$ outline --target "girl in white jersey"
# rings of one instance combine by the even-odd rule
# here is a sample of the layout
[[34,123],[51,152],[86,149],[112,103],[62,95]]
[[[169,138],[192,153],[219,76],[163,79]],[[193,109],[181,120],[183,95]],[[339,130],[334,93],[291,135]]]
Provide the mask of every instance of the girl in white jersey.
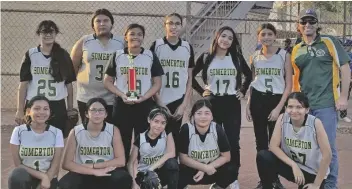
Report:
[[[262,45],[261,49],[256,50],[250,58],[250,62],[253,78],[250,89],[250,93],[247,104],[246,115],[248,121],[253,121],[255,136],[256,138],[257,152],[268,148],[268,144],[272,135],[277,118],[283,111],[284,104],[292,88],[292,67],[290,59],[290,54],[285,50],[273,45],[276,38],[276,29],[271,23],[264,23],[257,30],[258,39]],[[283,188],[279,180],[277,180],[276,183],[277,188]],[[261,183],[259,182],[257,188],[261,189]]]
[[114,23],[114,19],[111,13],[106,9],[99,9],[95,11],[91,20],[91,26],[94,30],[94,34],[85,35],[75,44],[71,52],[71,55],[77,77],[77,102],[82,122],[84,121],[86,104],[89,99],[97,97],[102,98],[108,103],[108,116],[106,121],[110,123],[112,122],[112,114],[114,98],[114,94],[104,88],[103,82],[104,70],[107,63],[111,55],[117,50],[124,48],[124,41],[122,37],[114,35],[111,32]]
[[148,120],[150,126],[148,130],[140,134],[139,135],[134,142],[132,149],[131,155],[128,163],[128,167],[129,171],[133,178],[136,178],[134,182],[134,189],[142,188],[138,175],[142,175],[147,171],[155,171],[158,175],[162,186],[168,185],[167,186],[168,189],[177,189],[178,177],[178,163],[175,158],[175,146],[172,134],[168,130],[169,125],[167,125],[169,116],[166,109],[162,108],[155,108],[149,113]]
[[113,125],[104,121],[107,116],[107,103],[101,98],[92,98],[87,103],[86,111],[85,113],[87,118],[84,123],[74,127],[71,131],[68,138],[67,145],[62,166],[63,169],[71,171],[64,176],[59,180],[60,189],[93,189],[102,188],[106,189],[125,188],[131,188],[132,184],[132,179],[125,168],[125,162],[124,151],[119,130]]
[[[118,126],[121,132],[126,155],[126,159],[128,159],[130,153],[132,134],[133,128],[135,137],[149,128],[149,126],[147,118],[150,111],[155,104],[154,100],[151,98],[161,89],[161,77],[164,73],[159,61],[156,55],[152,51],[145,49],[141,46],[145,35],[145,31],[144,27],[138,24],[130,24],[125,31],[125,40],[127,41],[128,47],[117,51],[111,56],[105,72],[104,84],[107,89],[116,95],[113,113],[113,121],[114,125]],[[128,70],[131,65],[129,58],[133,58],[133,65],[136,70],[136,89],[139,96],[137,101],[131,101],[127,99],[128,87]]]
[[[64,132],[66,125],[67,118],[73,113],[73,93],[72,82],[75,81],[75,75],[71,59],[69,55],[65,49],[61,48],[59,44],[55,42],[56,37],[59,32],[59,29],[53,21],[49,20],[44,20],[38,25],[36,33],[39,37],[40,41],[40,45],[36,47],[29,49],[26,53],[23,59],[20,70],[20,81],[17,99],[17,103],[16,122],[21,125],[24,121],[22,120],[25,109],[26,102],[35,96],[39,95],[47,97],[50,102],[50,107],[52,111],[52,117],[49,121],[49,124],[54,126],[60,129]],[[66,110],[65,98],[67,98],[67,108]]]
[[58,185],[58,181],[57,178],[64,144],[62,131],[48,124],[48,121],[51,114],[50,103],[46,97],[42,96],[36,96],[29,100],[26,111],[25,124],[15,127],[12,133],[10,141],[10,147],[15,166],[16,167],[9,176],[8,181],[9,189],[31,189],[35,188],[48,189],[56,189]]
[[162,84],[160,94],[156,95],[156,100],[158,104],[168,109],[172,116],[168,123],[168,126],[173,134],[176,144],[177,142],[177,138],[182,121],[182,117],[188,104],[189,104],[192,93],[192,71],[195,64],[194,61],[194,54],[192,46],[187,42],[179,38],[180,33],[182,29],[182,18],[178,13],[173,13],[166,16],[165,19],[164,24],[166,32],[166,36],[155,41],[150,48],[158,57],[165,73],[162,79]]
[[309,105],[307,97],[302,92],[297,92],[289,94],[286,104],[286,113],[280,115],[276,123],[272,138],[269,146],[269,150],[265,149],[257,153],[257,166],[260,178],[263,185],[263,189],[271,189],[276,186],[272,184],[279,174],[286,178],[286,179],[299,185],[299,189],[303,188],[308,189],[324,189],[324,180],[329,173],[329,166],[332,154],[327,136],[321,121],[317,118],[309,114]]
[[216,183],[211,186],[212,189],[226,188],[237,179],[237,167],[232,163],[230,163],[231,158],[230,149],[231,148],[224,130],[222,126],[212,121],[213,120],[212,107],[209,101],[205,99],[196,101],[191,110],[190,121],[182,126],[180,132],[180,156],[179,154],[180,162],[179,181],[178,188],[183,189],[188,185],[209,184]]
[[[203,53],[198,59],[192,75],[194,79],[192,83],[194,89],[201,95],[209,99],[213,107],[214,121],[223,126],[226,132],[231,148],[231,161],[236,167],[240,168],[240,151],[239,142],[241,123],[241,104],[240,100],[245,94],[249,86],[252,76],[251,72],[242,54],[241,48],[234,31],[230,26],[224,26],[218,30],[215,36],[209,53]],[[205,84],[204,88],[200,86],[195,77],[202,70],[202,79]],[[243,75],[246,79],[242,82]],[[238,185],[236,180],[235,186]]]

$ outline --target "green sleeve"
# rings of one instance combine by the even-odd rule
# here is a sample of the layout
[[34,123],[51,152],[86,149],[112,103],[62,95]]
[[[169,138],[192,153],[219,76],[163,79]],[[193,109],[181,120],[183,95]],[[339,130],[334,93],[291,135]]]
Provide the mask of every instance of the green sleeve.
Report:
[[336,51],[337,52],[340,64],[340,66],[341,66],[350,62],[350,58],[348,54],[345,50],[342,45],[335,37],[331,36],[330,37],[334,44]]

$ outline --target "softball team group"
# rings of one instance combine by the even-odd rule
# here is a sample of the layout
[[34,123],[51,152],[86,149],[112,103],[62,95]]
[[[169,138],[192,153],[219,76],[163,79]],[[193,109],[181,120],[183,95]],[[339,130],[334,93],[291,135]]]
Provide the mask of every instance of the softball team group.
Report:
[[[300,92],[292,92],[292,67],[289,53],[273,45],[276,35],[276,27],[267,23],[260,26],[257,32],[262,48],[254,52],[250,59],[250,68],[242,55],[241,47],[233,29],[227,26],[221,28],[216,32],[209,51],[203,54],[195,61],[193,48],[187,41],[181,40],[179,36],[182,28],[182,17],[175,13],[166,16],[164,22],[166,36],[155,41],[149,49],[141,47],[146,33],[144,27],[138,24],[129,24],[122,38],[111,33],[114,22],[112,14],[107,9],[99,9],[94,14],[90,23],[95,33],[81,37],[75,44],[70,55],[54,41],[60,30],[54,22],[47,20],[40,23],[36,31],[41,44],[27,51],[21,64],[16,120],[19,125],[14,128],[11,138],[11,150],[16,168],[11,173],[8,181],[10,189],[86,189],[93,188],[116,189],[140,189],[135,179],[140,172],[151,170],[158,174],[161,184],[169,189],[183,189],[188,185],[211,184],[211,188],[239,188],[238,179],[240,160],[241,100],[249,90],[248,104],[246,110],[247,119],[253,121],[257,148],[257,167],[260,180],[258,187],[263,189],[282,188],[278,175],[309,189],[324,188],[325,180],[329,174],[331,151],[328,138],[321,121],[317,118],[308,114],[310,109],[307,96]],[[67,136],[63,136],[67,119],[73,112],[73,93],[72,84],[77,81],[77,102],[82,123],[74,127]],[[129,101],[126,95],[128,91],[128,69],[130,65],[129,57],[132,57],[136,71],[136,86],[139,97],[137,101]],[[193,103],[188,123],[181,124],[186,107],[190,104],[193,88],[204,98]],[[59,181],[57,177],[61,163],[63,169],[69,171]],[[203,88],[196,79],[197,73],[202,73]]]

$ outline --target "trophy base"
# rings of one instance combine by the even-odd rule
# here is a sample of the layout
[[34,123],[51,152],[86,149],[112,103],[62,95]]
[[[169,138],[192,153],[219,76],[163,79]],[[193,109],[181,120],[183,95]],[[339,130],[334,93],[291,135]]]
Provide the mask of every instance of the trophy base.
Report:
[[138,97],[127,97],[127,100],[130,101],[137,101],[138,99]]
[[132,91],[128,91],[130,92],[127,92],[126,96],[127,94],[127,100],[130,101],[134,101],[138,100],[138,96],[136,92]]

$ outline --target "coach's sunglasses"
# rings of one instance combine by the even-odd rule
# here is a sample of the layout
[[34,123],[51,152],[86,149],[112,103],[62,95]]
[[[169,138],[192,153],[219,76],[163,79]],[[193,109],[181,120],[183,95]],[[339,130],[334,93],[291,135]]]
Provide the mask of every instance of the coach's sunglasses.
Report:
[[306,25],[308,23],[311,25],[315,25],[317,22],[317,20],[306,20],[298,22],[302,25]]

